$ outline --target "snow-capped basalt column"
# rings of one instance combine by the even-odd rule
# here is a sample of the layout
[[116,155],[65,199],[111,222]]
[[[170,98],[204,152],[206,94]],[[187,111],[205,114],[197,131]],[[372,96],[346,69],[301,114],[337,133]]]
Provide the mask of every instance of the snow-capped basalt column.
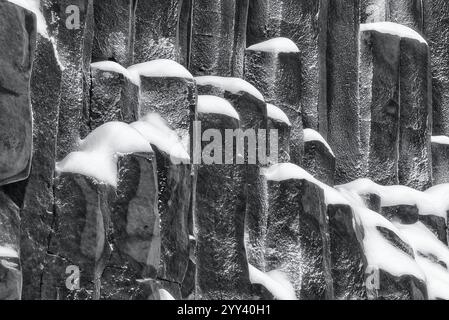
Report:
[[19,255],[20,251],[20,218],[19,209],[17,206],[7,195],[0,191],[0,300],[20,300],[22,295],[22,273]]
[[[277,130],[278,138],[277,144],[278,160],[279,163],[285,163],[290,162],[290,137],[291,129],[292,125],[288,117],[282,110],[275,106],[271,104],[267,104],[268,130]],[[271,145],[272,140],[269,140],[269,145],[270,151],[276,147]]]
[[178,40],[178,28],[181,0],[140,0],[136,2],[135,13],[135,32],[134,55],[134,63],[142,63],[156,59],[168,59],[179,60],[180,50]]
[[107,60],[114,61],[126,67],[133,65],[134,45],[134,29],[135,25],[134,16],[134,0],[115,0],[111,1],[94,1],[94,39],[92,53],[92,62]]
[[[267,154],[267,142],[261,129],[267,129],[268,124],[266,104],[262,95],[256,88],[244,80],[237,78],[232,78],[208,76],[195,77],[198,87],[199,94],[210,94],[222,97],[230,101],[239,114],[241,120],[240,124],[243,131],[240,135],[239,141],[244,148],[237,156],[238,164],[240,164],[245,172],[244,176],[245,192],[243,196],[245,203],[244,209],[246,222],[246,246],[249,263],[261,270],[264,270],[264,245],[266,230],[267,209],[266,188],[266,179],[260,175],[261,167],[266,166],[268,159],[261,159],[261,154]],[[243,138],[246,134],[248,138]]]
[[35,23],[36,19],[30,11],[12,3],[1,1],[0,6],[0,46],[3,48],[0,53],[0,186],[26,179],[30,172],[32,152],[32,114],[30,100],[30,82],[34,52],[36,44],[36,34]]
[[[198,96],[198,118],[201,123],[201,136],[212,130],[222,136],[213,136],[213,142],[219,149],[214,150],[213,158],[217,163],[212,164],[203,157],[202,164],[198,166],[198,177],[196,195],[196,208],[195,220],[197,244],[195,257],[197,269],[196,274],[196,299],[250,299],[250,287],[248,266],[244,242],[245,220],[245,200],[244,196],[245,182],[245,173],[244,166],[236,164],[235,146],[228,151],[225,147],[226,130],[240,129],[240,117],[230,103],[224,99],[213,96]],[[210,141],[202,141],[201,148],[207,157],[211,156],[211,149],[206,153]],[[231,159],[232,163],[225,163],[225,159]]]
[[334,186],[335,162],[335,156],[332,150],[324,138],[319,133],[312,129],[304,129],[304,147],[305,147],[303,163],[304,163],[304,168],[317,179],[330,186]]
[[328,130],[327,139],[336,156],[336,173],[335,178],[337,183],[341,183],[351,181],[363,175],[361,146],[359,124],[358,90],[359,26],[359,0],[334,0],[329,2],[327,22],[328,22],[327,35],[326,67],[327,71],[327,118]]
[[276,270],[286,273],[295,290],[297,298],[302,300],[333,299],[333,289],[330,265],[330,252],[327,223],[325,194],[318,181],[302,169],[292,164],[277,164],[263,172],[268,181],[269,213],[266,246],[266,271]]
[[[369,177],[380,184],[398,184],[398,160],[399,138],[398,134],[399,126],[400,107],[399,86],[400,45],[401,37],[383,32],[374,28],[370,28],[370,24],[361,25],[360,38],[360,63],[359,67],[360,87],[360,107],[361,127],[360,127],[365,169]],[[392,30],[395,25],[389,24]]]
[[190,66],[190,70],[196,75],[237,76],[243,76],[243,57],[246,41],[246,21],[248,6],[248,0],[195,0],[193,4],[192,31],[191,43]]
[[433,168],[432,172],[433,178],[433,184],[436,185],[445,183],[449,183],[449,137],[445,136],[433,136],[432,139],[432,164]]
[[305,126],[320,131],[323,135],[327,135],[326,106],[326,63],[325,58],[326,44],[327,12],[329,5],[329,1],[321,0],[306,1],[286,0],[260,0],[250,1],[248,18],[247,41],[249,46],[277,37],[285,37],[290,39],[299,47],[301,81],[296,84],[296,90],[301,93],[297,102],[302,108],[303,117]]
[[423,0],[386,0],[386,20],[392,22],[404,25],[416,31],[421,31],[423,27]]
[[252,84],[263,94],[266,101],[274,104],[282,110],[288,117],[291,123],[290,144],[290,162],[299,165],[302,163],[304,144],[303,146],[303,116],[301,102],[301,89],[299,85],[301,81],[300,55],[298,47],[290,40],[286,38],[275,38],[249,47],[245,52],[245,80]]

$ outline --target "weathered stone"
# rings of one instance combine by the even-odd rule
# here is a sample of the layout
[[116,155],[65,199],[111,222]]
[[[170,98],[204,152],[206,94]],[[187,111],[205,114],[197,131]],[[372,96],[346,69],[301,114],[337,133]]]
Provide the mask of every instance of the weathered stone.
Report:
[[288,117],[291,123],[290,142],[290,162],[301,166],[304,151],[303,120],[301,101],[301,89],[299,85],[301,82],[300,53],[278,53],[255,51],[249,49],[245,51],[245,80],[252,84],[263,94],[266,101],[275,105],[281,109]]
[[327,282],[331,277],[331,271],[324,260],[329,258],[329,239],[323,239],[328,235],[327,226],[326,207],[323,190],[317,186],[306,180],[286,180],[280,182],[268,181],[269,208],[268,227],[266,243],[266,269],[283,271],[288,277],[296,292],[298,299],[305,300],[316,300],[333,299],[332,285]]
[[448,244],[448,237],[446,220],[444,217],[433,215],[420,215],[419,217],[419,221],[423,223],[426,227],[434,233],[440,241],[446,244]]
[[[277,130],[278,134],[277,148],[278,156],[278,163],[285,163],[290,162],[291,157],[290,156],[290,145],[291,125],[277,119],[272,118],[268,117],[268,130]],[[269,153],[271,154],[272,151],[271,140],[269,140]]]
[[432,150],[432,168],[433,184],[436,185],[445,183],[449,183],[449,144],[443,143],[432,142],[431,146]]
[[367,173],[374,182],[384,185],[397,185],[399,181],[397,165],[398,161],[399,135],[398,137],[400,103],[399,98],[399,81],[400,37],[370,30],[361,31],[360,48],[360,63],[359,67],[360,95],[361,138]]
[[30,82],[33,58],[36,42],[36,18],[32,13],[14,4],[4,1],[0,1],[0,45],[2,49],[0,55],[0,186],[26,179],[30,171],[32,152],[32,114],[30,100]]
[[94,39],[92,53],[92,62],[108,60],[114,61],[126,67],[133,65],[134,37],[134,0],[115,0],[111,1],[94,1]]
[[382,207],[381,214],[389,220],[392,221],[398,222],[402,224],[413,224],[419,221],[419,210],[417,206],[407,205],[397,205],[399,206]]
[[370,23],[386,21],[387,11],[387,0],[360,0],[360,23]]
[[134,56],[134,63],[141,63],[156,59],[166,59],[179,60],[180,51],[178,41],[178,23],[181,4],[182,0],[145,0],[143,1],[138,1],[135,10],[135,33]]
[[299,60],[301,81],[295,84],[297,88],[286,86],[286,91],[293,90],[300,93],[298,98],[295,102],[302,111],[304,126],[318,130],[327,137],[326,104],[326,64],[325,57],[328,1],[308,0],[304,1],[286,0],[259,0],[250,2],[249,9],[247,37],[248,46],[277,37],[285,37],[291,39],[299,48]]
[[379,195],[373,193],[369,193],[367,194],[361,194],[360,196],[364,202],[367,208],[375,212],[380,213],[381,213],[382,208],[381,207],[381,199]]
[[363,175],[360,133],[359,127],[358,86],[359,8],[359,0],[335,0],[329,2],[327,38],[327,101],[328,141],[336,156],[336,183],[343,183],[355,180]]
[[383,270],[379,270],[379,282],[380,286],[379,291],[375,294],[375,299],[380,300],[427,300],[427,291],[426,286],[424,282],[411,275],[406,275],[399,277],[394,276]]
[[421,31],[423,26],[423,0],[386,0],[386,20],[404,25],[417,31]]
[[304,145],[305,147],[303,163],[304,168],[317,179],[322,182],[330,186],[334,186],[335,162],[335,156],[331,152],[326,145],[324,145],[321,141],[312,140],[306,141]]
[[20,222],[19,209],[12,200],[7,197],[4,193],[0,191],[0,300],[20,300],[22,291],[22,274],[19,257],[20,251]]
[[428,45],[416,39],[401,38],[400,75],[400,93],[399,150],[398,171],[399,183],[421,191],[430,187],[432,182],[431,147],[432,121],[432,96],[430,64],[430,55]]
[[330,242],[330,249],[332,269],[332,274],[335,296],[336,300],[362,300],[366,299],[365,275],[366,259],[364,255],[363,248],[359,241],[363,238],[362,231],[359,226],[353,224],[354,214],[350,206],[344,205],[328,205],[327,212],[329,218]]

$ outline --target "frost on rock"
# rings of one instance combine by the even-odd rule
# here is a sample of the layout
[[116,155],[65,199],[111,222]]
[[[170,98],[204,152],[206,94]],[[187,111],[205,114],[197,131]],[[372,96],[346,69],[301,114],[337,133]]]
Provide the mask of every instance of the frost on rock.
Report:
[[220,88],[223,90],[236,94],[243,92],[247,93],[256,98],[262,101],[265,101],[263,95],[252,85],[243,79],[230,77],[206,76],[195,77],[196,83],[201,86],[206,86],[208,85]]
[[416,40],[422,43],[427,44],[426,40],[417,32],[410,28],[403,25],[391,22],[376,22],[374,23],[360,24],[360,32],[370,31],[374,31],[388,34],[400,37],[401,38],[408,38]]
[[298,53],[299,50],[296,44],[291,40],[287,38],[281,37],[277,37],[251,46],[245,49],[251,51],[257,51],[275,53]]
[[267,114],[268,118],[287,124],[288,126],[292,126],[292,125],[288,117],[281,109],[274,105],[268,103],[267,106]]
[[172,60],[166,59],[158,59],[133,65],[128,68],[134,83],[140,83],[140,77],[147,77],[164,78],[164,77],[193,79],[192,74],[180,64]]
[[112,72],[122,74],[127,78],[134,84],[138,86],[140,83],[140,81],[137,81],[138,77],[136,77],[128,70],[121,65],[115,62],[111,61],[99,61],[101,62],[97,62],[91,63],[91,68],[98,69],[104,71]]
[[332,149],[325,139],[323,138],[321,134],[316,131],[312,129],[304,129],[304,142],[314,141],[318,141],[322,143],[329,151],[335,158],[335,155],[332,150]]
[[249,264],[249,272],[250,282],[253,284],[259,284],[263,286],[273,295],[275,299],[280,300],[297,300],[294,288],[293,287],[283,272],[276,270],[271,271],[267,273],[261,271]]
[[94,178],[101,182],[106,183],[117,188],[117,164],[118,156],[133,153],[148,153],[152,152],[151,146],[143,136],[129,125],[121,122],[109,122],[99,127],[90,133],[85,139],[80,141],[78,151],[72,152],[65,157],[62,161],[56,163],[56,170],[60,173],[66,172],[80,174]]
[[36,17],[37,23],[37,32],[43,36],[44,37],[48,39],[49,37],[47,29],[47,24],[45,19],[41,11],[40,6],[40,0],[8,0],[8,1],[34,13]]
[[236,119],[240,120],[239,115],[233,106],[225,99],[216,96],[208,95],[199,95],[198,100],[197,109],[198,113],[212,113],[225,115]]

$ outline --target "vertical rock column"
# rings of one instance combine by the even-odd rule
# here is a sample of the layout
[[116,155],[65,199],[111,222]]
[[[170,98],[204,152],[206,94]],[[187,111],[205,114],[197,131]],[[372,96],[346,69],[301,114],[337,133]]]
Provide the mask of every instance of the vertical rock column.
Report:
[[[268,127],[269,143],[269,161],[273,161],[276,160],[280,163],[285,163],[290,162],[290,145],[291,123],[289,119],[285,113],[279,108],[271,104],[267,104]],[[277,130],[277,140],[275,145],[273,145],[273,141],[271,139],[272,130]],[[272,153],[277,152],[277,159],[272,159]],[[276,148],[277,150],[273,149]]]
[[2,49],[0,55],[0,185],[21,181],[27,178],[30,171],[32,152],[32,114],[30,100],[30,82],[34,52],[36,44],[36,33],[35,26],[36,20],[32,13],[12,3],[0,1],[0,29],[4,31],[0,35],[0,42]]
[[361,0],[360,5],[360,23],[372,23],[377,22],[386,21],[387,9],[387,0]]
[[445,136],[433,136],[432,139],[432,163],[433,171],[432,169],[433,180],[433,184],[436,185],[447,183],[449,183],[449,137]]
[[423,0],[386,0],[386,20],[396,23],[404,25],[416,31],[421,31],[423,26]]
[[290,162],[301,166],[304,148],[303,135],[303,118],[301,106],[301,91],[298,85],[301,81],[300,55],[299,50],[295,44],[290,40],[285,38],[276,38],[252,46],[247,49],[245,53],[245,79],[259,90],[264,96],[267,102],[275,104],[278,107],[287,115],[291,123],[290,142]]

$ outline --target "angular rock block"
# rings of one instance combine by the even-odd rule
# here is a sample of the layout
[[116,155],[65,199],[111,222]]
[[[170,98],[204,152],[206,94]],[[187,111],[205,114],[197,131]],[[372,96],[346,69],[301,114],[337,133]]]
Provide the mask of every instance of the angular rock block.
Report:
[[326,207],[323,190],[316,185],[306,180],[291,179],[283,181],[268,181],[269,207],[268,227],[266,245],[266,271],[276,270],[286,273],[296,292],[297,298],[303,300],[323,300],[332,298],[332,290],[328,282],[331,270],[326,265],[325,261],[329,249],[323,241],[323,231],[327,222],[326,213]]
[[382,207],[380,213],[386,218],[391,221],[398,222],[402,224],[413,224],[419,221],[419,208],[415,205],[398,205],[395,206]]
[[432,137],[432,146],[431,144],[432,152],[432,163],[433,171],[432,169],[433,183],[435,185],[449,183],[449,138],[445,137]]
[[359,13],[359,0],[336,0],[329,2],[328,17],[326,65],[327,71],[327,116],[328,130],[327,135],[328,141],[336,156],[336,171],[335,178],[337,183],[352,181],[363,175],[361,142],[358,116],[359,112],[358,101],[358,81]]
[[126,67],[133,65],[134,45],[134,30],[135,26],[134,15],[134,0],[115,0],[111,1],[94,1],[94,39],[92,53],[92,62],[107,60],[114,61]]
[[111,255],[105,263],[105,269],[102,276],[101,298],[106,299],[135,299],[138,292],[144,292],[140,279],[156,278],[157,272],[159,267],[161,246],[160,219],[158,208],[158,191],[155,155],[145,154],[136,154],[123,157],[119,162],[119,181],[117,189],[117,194],[110,204],[111,210],[110,225],[107,232],[107,236],[112,247]]
[[416,31],[421,31],[423,27],[423,1],[419,0],[386,0],[386,4],[387,20],[392,22],[401,24],[413,29]]
[[335,156],[327,143],[320,134],[312,129],[305,129],[304,132],[305,149],[304,153],[303,164],[304,168],[318,180],[330,186],[334,186],[335,162]]
[[36,18],[31,12],[9,2],[0,1],[0,42],[2,49],[0,55],[0,186],[27,179],[30,171],[32,152],[32,114],[30,100],[30,82],[34,52],[36,44]]
[[240,76],[243,76],[243,55],[246,45],[246,20],[249,0],[229,0],[225,1],[217,0],[212,1],[208,0],[193,1],[192,35],[191,40],[191,46],[190,69],[194,75]]
[[[300,54],[296,45],[287,39],[279,38],[273,40],[258,44],[248,48],[245,52],[245,80],[252,84],[263,94],[266,101],[275,105],[281,109],[287,116],[291,123],[290,144],[290,162],[298,165],[302,165],[303,151],[304,147],[303,142],[303,118],[301,100],[301,89],[299,85],[301,81]],[[282,44],[289,45],[288,52],[276,52],[277,46]]]
[[[109,224],[110,215],[108,203],[114,191],[109,186],[95,183],[92,179],[78,174],[62,173],[55,183],[55,208],[52,228],[52,232],[49,238],[47,255],[42,274],[42,299],[72,300],[99,299],[100,295],[101,277],[110,249],[106,236],[106,229]],[[75,272],[70,272],[71,268],[79,268],[79,277],[77,282]],[[75,288],[78,283],[80,288]]]
[[332,271],[332,275],[335,297],[338,300],[365,300],[367,297],[365,282],[365,271],[366,263],[363,248],[358,240],[363,238],[362,231],[359,226],[353,224],[354,218],[354,214],[352,208],[347,205],[327,205],[327,213],[329,218],[330,244],[330,248]]
[[45,259],[48,246],[48,238],[50,234],[53,218],[54,197],[53,192],[56,155],[57,127],[59,114],[59,106],[61,90],[61,77],[62,73],[54,47],[51,40],[38,34],[37,46],[34,61],[31,82],[31,100],[33,108],[34,126],[34,145],[32,166],[30,176],[27,182],[21,213],[22,220],[21,227],[21,258],[23,273],[23,299],[28,300],[41,299],[41,290],[40,275],[42,271],[41,267]]
[[9,197],[2,192],[0,192],[0,300],[20,300],[22,292],[22,271],[19,257],[20,251],[20,220],[19,209]]
[[449,24],[447,18],[449,15],[449,2],[442,0],[423,0],[424,8],[423,15],[424,25],[423,32],[428,42],[431,54],[432,81],[433,105],[433,135],[437,136],[442,135],[449,136],[449,57],[449,47],[447,46],[449,29]]
[[146,0],[137,2],[135,9],[135,32],[134,55],[134,63],[142,63],[156,59],[166,59],[179,60],[180,51],[178,41],[178,25],[180,10],[182,4],[182,0]]
[[248,18],[247,41],[249,46],[277,37],[285,37],[292,40],[299,47],[300,69],[301,81],[296,85],[300,95],[297,101],[302,108],[304,126],[317,130],[326,136],[327,132],[326,109],[326,40],[328,1],[319,1],[271,0],[250,1]]
[[359,71],[360,83],[360,104],[362,145],[367,173],[372,180],[383,185],[395,185],[399,184],[397,167],[398,161],[399,135],[398,137],[400,109],[399,87],[400,67],[400,43],[401,39],[397,36],[372,30],[361,30],[360,35],[360,67]]

